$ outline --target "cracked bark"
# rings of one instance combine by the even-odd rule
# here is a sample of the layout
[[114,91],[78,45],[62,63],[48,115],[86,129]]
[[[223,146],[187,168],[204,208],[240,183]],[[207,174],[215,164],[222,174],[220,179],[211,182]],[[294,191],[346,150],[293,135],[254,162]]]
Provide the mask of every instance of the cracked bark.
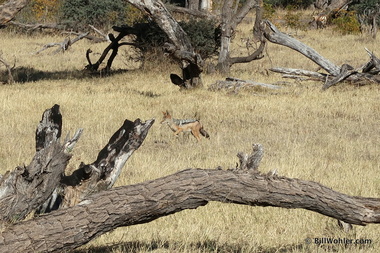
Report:
[[82,245],[97,236],[121,226],[128,226],[145,223],[187,209],[194,209],[211,201],[215,201],[255,206],[269,206],[287,208],[301,208],[312,211],[341,220],[350,224],[363,225],[371,223],[380,223],[380,199],[351,196],[341,193],[315,182],[278,176],[274,171],[263,175],[257,170],[258,164],[261,160],[263,152],[261,145],[254,144],[252,155],[239,154],[240,166],[234,169],[227,170],[215,169],[187,169],[165,177],[143,183],[115,188],[92,195],[72,208],[62,209],[34,219],[18,223],[2,231],[0,235],[0,252],[35,252],[46,251],[50,252],[73,249]]

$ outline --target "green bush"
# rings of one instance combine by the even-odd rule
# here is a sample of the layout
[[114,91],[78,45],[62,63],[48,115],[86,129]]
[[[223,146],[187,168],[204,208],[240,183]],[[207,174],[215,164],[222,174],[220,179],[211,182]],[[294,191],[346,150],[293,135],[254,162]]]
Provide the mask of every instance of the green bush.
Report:
[[360,25],[357,18],[356,13],[353,11],[340,11],[337,15],[332,21],[333,24],[336,25],[335,30],[336,30],[343,34],[356,34],[360,33]]
[[272,4],[268,3],[265,1],[264,0],[263,7],[264,8],[263,17],[265,19],[271,19],[274,15],[276,11]]
[[271,5],[276,8],[277,7],[285,8],[290,6],[295,7],[298,9],[303,9],[307,8],[312,4],[314,3],[314,0],[264,0],[264,3],[267,3]]
[[[182,21],[180,24],[184,31],[187,33],[196,52],[200,54],[203,59],[209,58],[211,56],[217,53],[220,46],[220,29],[216,25],[214,21],[206,20],[191,20],[187,22]],[[148,23],[138,23],[133,26],[137,32],[136,37],[134,42],[140,47],[143,52],[155,52],[161,49],[165,42],[169,42],[168,41],[167,35],[160,29],[156,23],[152,22]]]
[[[352,3],[354,4],[350,5],[350,10],[354,11],[360,15],[364,15],[364,19],[363,21],[368,25],[369,23],[370,25],[372,21],[371,14],[373,13],[380,8],[380,4],[379,0],[366,0],[364,1],[355,1],[358,3]],[[377,24],[380,25],[380,15],[377,20]]]
[[72,28],[80,30],[86,28],[90,24],[100,28],[108,28],[114,25],[119,25],[124,23],[126,17],[125,6],[125,2],[122,0],[103,0],[99,1],[77,0],[67,0],[63,2],[61,10],[61,23],[67,24]]
[[198,21],[196,20],[191,20],[187,22],[180,22],[181,26],[188,35],[194,48],[196,52],[200,54],[203,59],[209,58],[211,56],[217,53],[220,46],[220,28],[216,27],[215,21],[202,19]]
[[289,6],[285,9],[287,9],[287,12],[284,17],[285,20],[287,25],[292,28],[297,30],[298,29],[305,29],[305,24],[302,23],[301,20],[302,13],[295,11],[296,9],[297,8],[293,6]]

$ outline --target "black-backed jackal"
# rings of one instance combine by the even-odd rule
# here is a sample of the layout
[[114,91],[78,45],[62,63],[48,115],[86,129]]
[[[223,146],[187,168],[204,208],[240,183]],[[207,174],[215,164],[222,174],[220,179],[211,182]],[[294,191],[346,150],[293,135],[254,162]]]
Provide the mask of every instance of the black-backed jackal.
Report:
[[313,16],[313,21],[311,22],[315,22],[317,26],[317,29],[321,28],[322,29],[326,27],[327,21],[327,16],[325,15],[319,14],[321,15],[317,15]]
[[176,119],[172,118],[172,117],[168,111],[164,112],[163,113],[163,118],[161,122],[161,124],[167,124],[174,133],[176,136],[181,132],[191,132],[192,135],[199,141],[201,140],[200,135],[202,135],[206,138],[209,138],[209,134],[203,129],[203,127],[199,121],[200,120],[192,119]]

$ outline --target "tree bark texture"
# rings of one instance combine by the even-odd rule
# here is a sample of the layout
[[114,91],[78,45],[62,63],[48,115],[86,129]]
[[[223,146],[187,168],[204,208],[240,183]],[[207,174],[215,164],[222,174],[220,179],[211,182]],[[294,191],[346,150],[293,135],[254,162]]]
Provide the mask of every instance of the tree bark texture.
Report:
[[[217,69],[222,73],[228,73],[232,65],[238,63],[244,63],[263,58],[262,53],[265,47],[265,40],[263,40],[261,34],[262,34],[261,30],[256,27],[260,25],[262,14],[262,0],[247,0],[240,9],[238,3],[232,0],[224,0],[222,11],[221,19],[221,44],[220,51],[218,59]],[[235,33],[236,28],[251,9],[252,10],[256,5],[256,19],[254,27],[254,34],[256,38],[261,43],[258,49],[253,53],[247,56],[241,57],[230,57],[230,47],[232,39]]]
[[62,125],[62,116],[59,110],[59,105],[55,105],[50,109],[45,111],[36,131],[36,153],[30,165],[18,167],[0,178],[0,219],[4,221],[13,222],[24,219],[27,215],[35,210],[39,213],[44,213],[60,208],[73,206],[92,194],[112,187],[118,178],[127,160],[141,145],[154,121],[149,119],[145,123],[138,119],[133,122],[128,120],[116,131],[107,144],[99,153],[96,161],[90,164],[82,164],[70,175],[65,175],[65,169],[71,157],[70,153],[82,133],[82,129],[78,130],[69,141],[67,137],[64,144],[60,144],[60,140]]
[[211,201],[215,201],[255,206],[268,206],[288,208],[302,208],[335,218],[351,224],[363,225],[380,222],[380,199],[349,196],[335,191],[318,183],[296,179],[277,176],[275,173],[261,174],[254,170],[216,170],[188,169],[166,177],[139,184],[115,188],[95,194],[72,208],[59,210],[47,215],[16,224],[2,231],[0,235],[0,252],[38,252],[67,250],[75,248],[89,241],[95,237],[121,226],[128,226],[145,223],[186,209],[194,209]]
[[59,138],[61,134],[62,119],[59,109],[59,105],[55,105],[50,109],[45,111],[36,131],[36,153],[29,166],[19,166],[2,176],[0,182],[0,219],[4,221],[8,221],[12,222],[24,219],[30,213],[35,210],[45,202],[52,194],[59,183],[67,165],[71,157],[70,151],[73,147],[79,138],[81,131],[78,131],[71,140],[66,140],[63,145],[59,143]]
[[22,9],[31,1],[29,0],[9,0],[0,5],[0,26],[4,25],[13,19],[21,9]]

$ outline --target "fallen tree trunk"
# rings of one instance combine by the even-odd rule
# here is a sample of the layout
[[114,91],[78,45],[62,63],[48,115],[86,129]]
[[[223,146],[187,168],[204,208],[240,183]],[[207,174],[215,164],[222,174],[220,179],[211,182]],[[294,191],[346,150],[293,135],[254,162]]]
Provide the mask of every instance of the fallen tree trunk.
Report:
[[285,74],[287,78],[292,78],[299,79],[299,76],[307,76],[313,78],[308,80],[318,79],[324,82],[323,88],[321,89],[325,90],[334,85],[344,80],[346,80],[356,84],[375,83],[380,84],[379,68],[380,60],[371,52],[367,48],[366,50],[370,57],[370,61],[359,68],[355,69],[347,64],[343,64],[340,68],[322,56],[313,49],[299,41],[281,32],[269,21],[265,20],[261,25],[265,38],[269,40],[270,42],[288,47],[302,54],[314,62],[330,74],[329,75],[300,69],[278,68],[272,68],[269,70],[276,72]]
[[263,153],[262,145],[254,145],[254,152],[250,155],[239,153],[240,163],[239,168],[229,170],[211,169],[187,169],[165,177],[139,184],[120,187],[94,194],[74,207],[60,210],[34,219],[16,224],[1,232],[0,237],[0,252],[49,252],[73,249],[91,240],[95,237],[121,226],[128,226],[145,223],[187,209],[194,209],[211,201],[215,201],[255,206],[268,206],[288,208],[301,208],[309,210],[353,224],[364,225],[371,223],[380,223],[380,199],[349,196],[335,191],[318,183],[314,182],[277,176],[275,172],[261,174],[257,169]]
[[332,75],[338,75],[340,70],[339,71],[339,67],[334,64],[327,59],[326,59],[313,49],[297,40],[281,32],[269,21],[265,20],[262,24],[262,28],[266,39],[273,43],[288,47],[299,52],[317,64],[322,68]]
[[244,80],[236,78],[228,77],[227,76],[226,80],[221,80],[214,83],[210,85],[208,89],[212,91],[221,90],[225,89],[234,93],[238,93],[241,90],[243,90],[255,87],[261,87],[269,89],[281,89],[281,87],[276,85],[256,82],[249,80]]

